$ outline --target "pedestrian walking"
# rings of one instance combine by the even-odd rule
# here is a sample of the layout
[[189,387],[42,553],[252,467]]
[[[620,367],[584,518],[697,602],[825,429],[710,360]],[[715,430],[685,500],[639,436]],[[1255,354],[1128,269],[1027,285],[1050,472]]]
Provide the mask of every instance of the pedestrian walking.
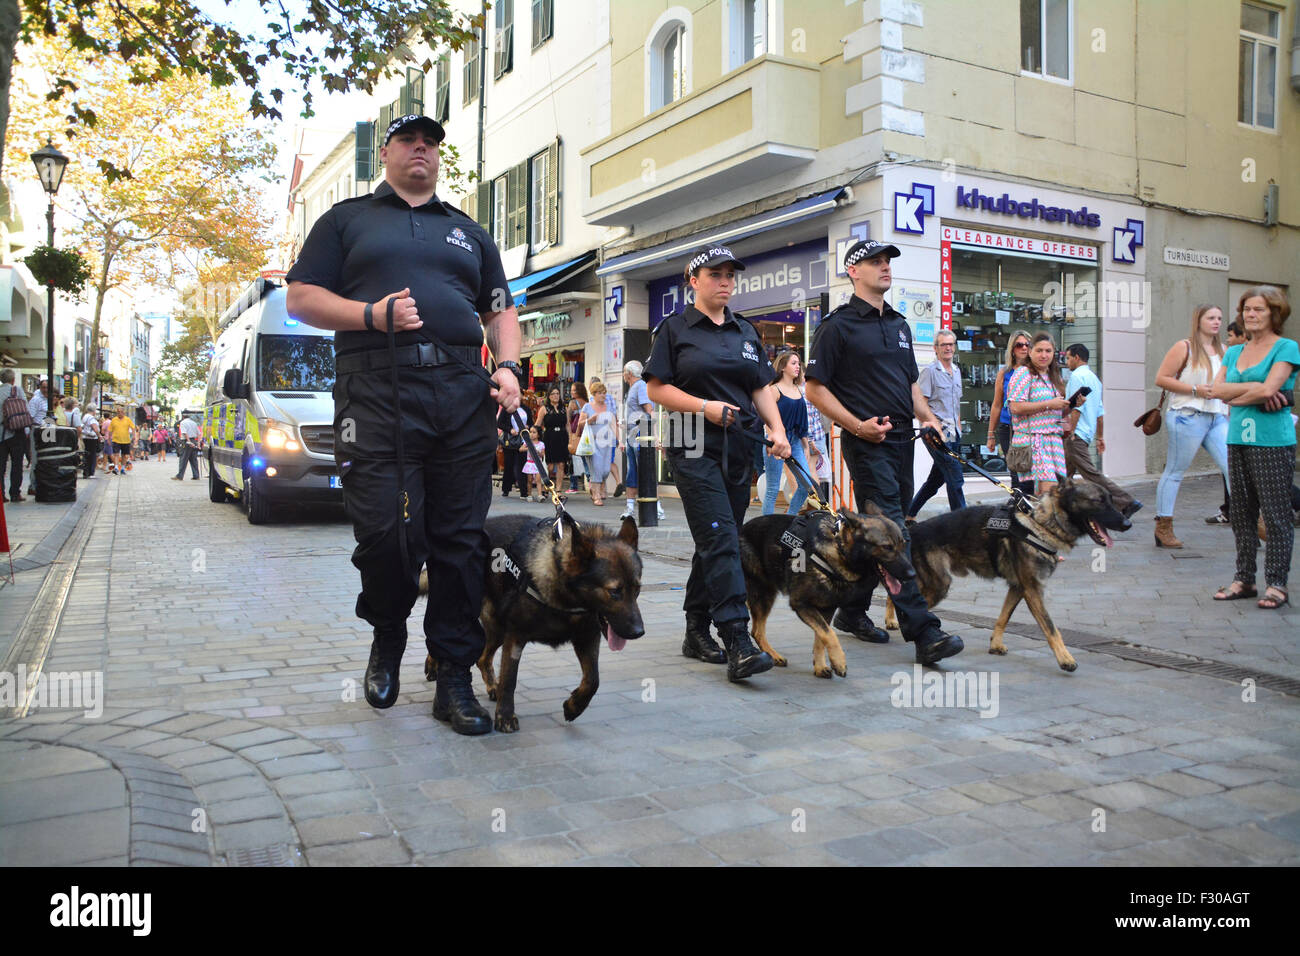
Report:
[[508,498],[512,489],[518,487],[520,498],[527,498],[526,481],[521,470],[524,460],[524,452],[519,423],[516,417],[508,414],[503,407],[498,414],[496,421],[502,453],[502,496]]
[[[372,194],[337,203],[315,223],[288,278],[288,312],[311,325],[336,331],[336,455],[343,478],[345,506],[358,544],[352,558],[362,577],[356,613],[375,629],[365,681],[366,700],[377,709],[396,703],[407,618],[417,598],[420,569],[428,564],[428,599],[424,622],[425,643],[438,668],[433,715],[464,735],[490,732],[492,720],[473,695],[470,671],[486,644],[479,618],[488,548],[484,524],[491,498],[497,404],[512,414],[520,403],[519,323],[496,245],[487,231],[435,193],[444,128],[430,117],[407,114],[388,125],[379,154],[385,179]],[[480,352],[484,340],[498,363],[489,389],[484,386]]]
[[1050,333],[1042,332],[1034,336],[1029,353],[1010,380],[1007,398],[1013,415],[1012,448],[1028,447],[1032,463],[1028,477],[1035,482],[1036,494],[1041,495],[1053,488],[1066,473],[1063,439],[1063,414],[1070,406],[1064,395],[1064,384],[1056,359],[1055,343]]
[[83,467],[82,477],[87,479],[95,477],[95,470],[101,447],[100,432],[100,423],[92,407],[88,407],[82,416],[81,423],[81,439],[83,447],[82,461]]
[[[798,463],[811,478],[813,472],[808,463],[812,453],[804,454],[809,432],[808,410],[803,391],[804,377],[801,361],[795,351],[786,351],[777,357],[774,367],[774,378],[768,387],[776,404],[791,451],[788,460]],[[771,454],[764,454],[765,491],[761,514],[769,515],[775,513],[776,502],[787,466],[786,461]],[[790,470],[796,489],[789,499],[786,514],[797,514],[808,498],[808,490],[804,482]]]
[[124,407],[118,406],[115,414],[109,423],[109,429],[113,447],[117,476],[122,476],[127,470],[132,447],[132,442],[137,433],[136,426],[126,417]]
[[165,448],[167,435],[165,430],[162,425],[161,421],[156,423],[152,433],[152,451],[157,454],[157,462],[165,462]]
[[198,463],[199,429],[197,423],[188,416],[182,416],[179,426],[180,438],[178,473],[172,476],[172,480],[183,480],[187,463],[191,470],[191,480],[199,480]]
[[[711,246],[693,254],[683,273],[696,299],[683,312],[667,317],[655,331],[649,360],[644,369],[648,398],[668,411],[690,416],[701,428],[686,429],[679,420],[663,438],[695,547],[684,599],[686,630],[681,653],[711,663],[727,663],[727,679],[738,681],[769,670],[774,663],[770,655],[754,646],[750,635],[745,581],[740,559],[739,533],[749,501],[753,462],[749,441],[737,434],[738,429],[757,434],[760,423],[768,428],[774,455],[786,459],[791,451],[769,385],[774,374],[756,326],[728,308],[742,264],[725,246]],[[713,622],[725,648],[725,656],[708,632]]]
[[37,429],[48,420],[52,420],[49,410],[49,382],[43,379],[39,383],[37,389],[28,400],[28,411],[33,424],[28,428],[28,439],[25,451],[29,473],[27,495],[34,498],[36,486],[36,449],[35,445]]
[[22,389],[15,381],[15,371],[11,368],[2,368],[0,372],[0,495],[4,491],[6,470],[8,474],[8,495],[4,500],[20,503],[26,500],[22,494],[23,462],[29,440],[28,431],[34,420],[29,412],[30,404]]
[[568,457],[568,436],[567,419],[560,389],[557,384],[548,390],[545,403],[539,410],[536,422],[539,427],[545,450],[545,459],[557,492],[564,488],[566,464]]
[[[625,364],[623,374],[626,391],[624,406],[624,439],[627,463],[625,471],[626,506],[622,516],[635,516],[639,485],[639,456],[642,445],[638,440],[643,432],[649,433],[655,404],[650,401],[643,375],[645,371],[641,362],[633,360]],[[662,502],[656,502],[658,518],[662,520],[665,516]]]
[[[1027,355],[1032,339],[1028,332],[1021,330],[1013,334],[1009,340],[1004,365],[999,371],[994,383],[994,393],[991,404],[986,447],[992,453],[997,447],[1005,460],[1010,448],[1012,427],[1012,417],[1009,405],[1006,400],[1007,387],[1022,357]],[[1012,486],[1029,495],[1033,494],[1033,482],[1023,478],[1007,469]]]
[[1198,450],[1205,449],[1224,477],[1226,499],[1231,485],[1227,455],[1228,407],[1224,402],[1208,396],[1224,358],[1224,347],[1218,337],[1223,313],[1218,306],[1203,304],[1194,308],[1189,337],[1178,341],[1168,350],[1156,374],[1155,384],[1170,396],[1163,415],[1168,437],[1166,464],[1157,486],[1155,542],[1157,547],[1181,549],[1183,544],[1174,534],[1173,513],[1181,483]]
[[[542,474],[532,456],[525,447],[524,452],[524,462],[521,470],[528,485],[528,501],[533,502],[545,501],[542,495]],[[538,453],[544,455],[541,433],[537,426],[531,426],[528,430],[529,437]],[[547,464],[543,459],[543,468]]]
[[593,380],[590,389],[590,401],[583,409],[579,421],[580,428],[587,430],[592,444],[592,450],[584,455],[584,467],[589,483],[589,490],[593,503],[598,506],[604,506],[605,479],[610,473],[612,451],[617,444],[617,425],[614,413],[607,405],[608,395],[606,386],[598,380]]
[[[884,295],[892,286],[891,260],[900,254],[897,247],[877,241],[858,241],[848,249],[844,261],[855,294],[823,320],[814,339],[808,365],[808,399],[843,429],[841,448],[850,471],[860,513],[872,502],[900,527],[911,555],[904,511],[913,497],[913,467],[912,422],[914,415],[924,427],[941,430],[917,384],[919,378],[909,326],[902,315],[885,302]],[[905,640],[914,643],[917,663],[930,664],[959,653],[965,646],[959,637],[943,632],[940,620],[929,610],[913,579],[908,579],[893,598]],[[837,611],[832,626],[874,643],[888,642],[888,634],[874,625],[867,615],[871,591]]]
[[931,471],[909,505],[908,518],[915,520],[921,508],[945,485],[951,512],[965,507],[963,488],[964,481],[961,461],[961,431],[960,408],[962,389],[960,368],[954,361],[957,337],[950,329],[940,329],[933,339],[937,359],[919,373],[918,386],[930,409],[941,425],[944,445],[956,458],[926,444],[926,448],[933,460]]
[[581,433],[581,429],[578,423],[581,416],[581,410],[589,401],[589,396],[585,386],[580,380],[575,380],[572,385],[570,400],[567,407],[568,419],[568,448],[571,465],[569,491],[576,494],[580,489],[579,478],[585,478],[585,470],[581,456],[575,453]]
[[[1088,365],[1090,353],[1086,345],[1075,343],[1065,349],[1066,362],[1071,373],[1066,389],[1066,398],[1073,404],[1063,425],[1063,443],[1066,460],[1066,471],[1069,476],[1077,474],[1107,489],[1117,510],[1129,518],[1143,507],[1142,503],[1099,471],[1093,462],[1089,446],[1095,441],[1099,452],[1105,454],[1103,387],[1100,380]],[[1086,396],[1076,401],[1074,396],[1079,395],[1087,388]]]
[[1210,395],[1229,404],[1228,452],[1231,518],[1237,554],[1234,582],[1215,593],[1215,600],[1233,600],[1255,596],[1257,522],[1261,516],[1267,531],[1264,572],[1266,589],[1256,606],[1275,610],[1290,603],[1287,587],[1294,536],[1291,499],[1295,462],[1296,435],[1293,394],[1300,362],[1300,345],[1280,334],[1291,310],[1284,292],[1270,285],[1247,288],[1238,305],[1248,343],[1228,349],[1210,390]]

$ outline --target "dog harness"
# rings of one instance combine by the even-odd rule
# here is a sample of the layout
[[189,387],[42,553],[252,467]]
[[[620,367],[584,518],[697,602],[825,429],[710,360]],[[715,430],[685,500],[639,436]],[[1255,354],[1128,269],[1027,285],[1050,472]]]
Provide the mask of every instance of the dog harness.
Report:
[[533,599],[545,607],[565,614],[583,614],[592,613],[590,609],[558,607],[549,603],[535,586],[522,561],[518,556],[521,546],[527,537],[541,529],[551,526],[554,522],[550,519],[543,519],[532,526],[526,526],[519,531],[500,556],[504,571],[512,576],[516,582],[519,592]]
[[1020,509],[1017,500],[1011,500],[998,507],[988,519],[985,529],[988,534],[987,550],[991,565],[997,570],[997,561],[998,541],[1002,538],[1011,538],[1029,545],[1048,556],[1055,557],[1057,553],[1055,549],[1035,539],[1032,531],[1016,518],[1016,514]]
[[803,547],[809,536],[813,520],[818,519],[824,515],[831,515],[835,520],[834,532],[838,534],[843,520],[840,516],[828,511],[812,511],[798,516],[781,536],[779,541],[788,559],[793,559],[797,551],[804,556],[810,563],[814,564],[828,576],[843,585],[852,586],[859,582],[848,580],[814,551],[806,552]]

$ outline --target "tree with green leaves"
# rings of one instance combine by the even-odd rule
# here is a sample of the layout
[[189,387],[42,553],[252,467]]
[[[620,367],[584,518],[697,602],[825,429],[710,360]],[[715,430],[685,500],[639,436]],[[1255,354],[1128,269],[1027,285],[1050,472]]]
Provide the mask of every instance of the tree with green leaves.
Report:
[[[115,58],[127,66],[129,83],[144,88],[176,78],[204,78],[217,88],[241,85],[249,90],[248,109],[253,116],[280,120],[284,89],[261,90],[262,77],[274,63],[303,91],[304,116],[312,115],[312,87],[318,85],[330,93],[358,89],[372,93],[375,85],[413,60],[412,47],[422,41],[430,49],[460,49],[482,25],[482,16],[455,12],[446,0],[256,0],[263,16],[247,28],[220,21],[210,14],[211,4],[202,6],[190,0],[143,3],[138,0],[0,0],[0,143],[6,142],[11,73],[17,40],[60,38],[78,56],[55,81],[52,92],[67,112],[64,118],[70,136],[80,127],[93,127],[102,119],[94,105],[83,97],[82,66],[103,58]],[[106,157],[99,164],[108,177],[131,174]],[[428,60],[419,66],[427,73],[434,65]]]

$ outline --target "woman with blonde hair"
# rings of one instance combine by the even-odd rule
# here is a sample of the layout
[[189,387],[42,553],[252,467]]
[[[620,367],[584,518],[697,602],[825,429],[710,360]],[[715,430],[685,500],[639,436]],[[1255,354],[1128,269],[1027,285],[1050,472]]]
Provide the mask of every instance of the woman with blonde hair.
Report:
[[[1014,372],[1028,354],[1032,339],[1029,333],[1023,330],[1017,330],[1008,341],[1004,366],[1000,369],[994,383],[994,392],[990,412],[986,447],[992,453],[995,449],[995,440],[1005,458],[1011,445],[1012,418],[1010,407],[1006,402],[1007,386]],[[1022,479],[1014,473],[1010,473],[1011,484],[1028,494],[1033,494],[1033,482]]]
[[1057,362],[1054,340],[1050,334],[1043,332],[1035,335],[1028,354],[1010,378],[1007,396],[1013,418],[1011,448],[1029,446],[1032,463],[1028,477],[1036,482],[1036,493],[1041,495],[1054,487],[1066,472],[1063,442],[1063,414],[1070,406],[1064,395],[1064,385]]
[[[774,362],[775,377],[768,387],[772,392],[791,450],[790,459],[797,462],[811,475],[804,445],[820,460],[820,453],[808,442],[809,420],[803,389],[804,375],[798,354],[791,350],[780,354]],[[761,513],[767,515],[774,514],[777,496],[781,486],[786,465],[782,459],[771,455],[765,455],[765,494]],[[803,480],[799,479],[791,469],[796,488],[787,508],[787,514],[797,514],[808,497],[808,490]]]
[[585,427],[590,426],[592,440],[595,447],[592,453],[584,457],[584,464],[589,483],[589,491],[594,504],[601,507],[604,503],[604,481],[610,470],[613,449],[616,443],[615,414],[607,407],[607,390],[605,385],[598,380],[594,380],[590,386],[590,401],[583,409],[578,424],[580,432]]
[[1287,583],[1294,537],[1290,499],[1295,467],[1296,434],[1293,393],[1300,364],[1300,345],[1280,334],[1291,309],[1284,293],[1274,286],[1248,288],[1239,301],[1239,313],[1249,342],[1228,349],[1209,393],[1231,406],[1227,441],[1230,478],[1230,514],[1237,554],[1234,582],[1215,593],[1215,600],[1235,600],[1256,596],[1256,521],[1261,515],[1267,530],[1264,576],[1267,589],[1256,605],[1263,609],[1278,609],[1289,604]]
[[1211,304],[1201,304],[1194,308],[1189,337],[1174,344],[1167,352],[1156,374],[1155,385],[1170,394],[1164,416],[1168,437],[1167,461],[1156,491],[1155,543],[1157,547],[1178,549],[1184,547],[1174,534],[1172,523],[1174,507],[1182,479],[1198,450],[1202,448],[1210,455],[1230,486],[1227,451],[1228,409],[1224,402],[1208,396],[1222,363],[1225,350],[1218,336],[1223,317],[1221,308]]

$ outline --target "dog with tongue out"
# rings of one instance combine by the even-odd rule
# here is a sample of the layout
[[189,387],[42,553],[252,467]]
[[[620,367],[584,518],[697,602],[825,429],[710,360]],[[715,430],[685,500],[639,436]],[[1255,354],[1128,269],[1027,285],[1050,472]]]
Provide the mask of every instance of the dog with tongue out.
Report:
[[[562,706],[565,719],[572,722],[586,710],[599,685],[598,662],[601,640],[615,653],[645,633],[638,602],[642,571],[635,520],[627,516],[617,534],[599,525],[580,525],[566,514],[559,521],[517,514],[488,519],[484,528],[491,542],[480,619],[487,639],[478,666],[490,699],[496,702],[494,729],[507,733],[519,730],[514,699],[520,661],[525,644],[540,643],[554,648],[572,643],[583,677]],[[435,661],[426,659],[426,678],[436,679]],[[493,664],[498,650],[502,651],[499,676]]]

